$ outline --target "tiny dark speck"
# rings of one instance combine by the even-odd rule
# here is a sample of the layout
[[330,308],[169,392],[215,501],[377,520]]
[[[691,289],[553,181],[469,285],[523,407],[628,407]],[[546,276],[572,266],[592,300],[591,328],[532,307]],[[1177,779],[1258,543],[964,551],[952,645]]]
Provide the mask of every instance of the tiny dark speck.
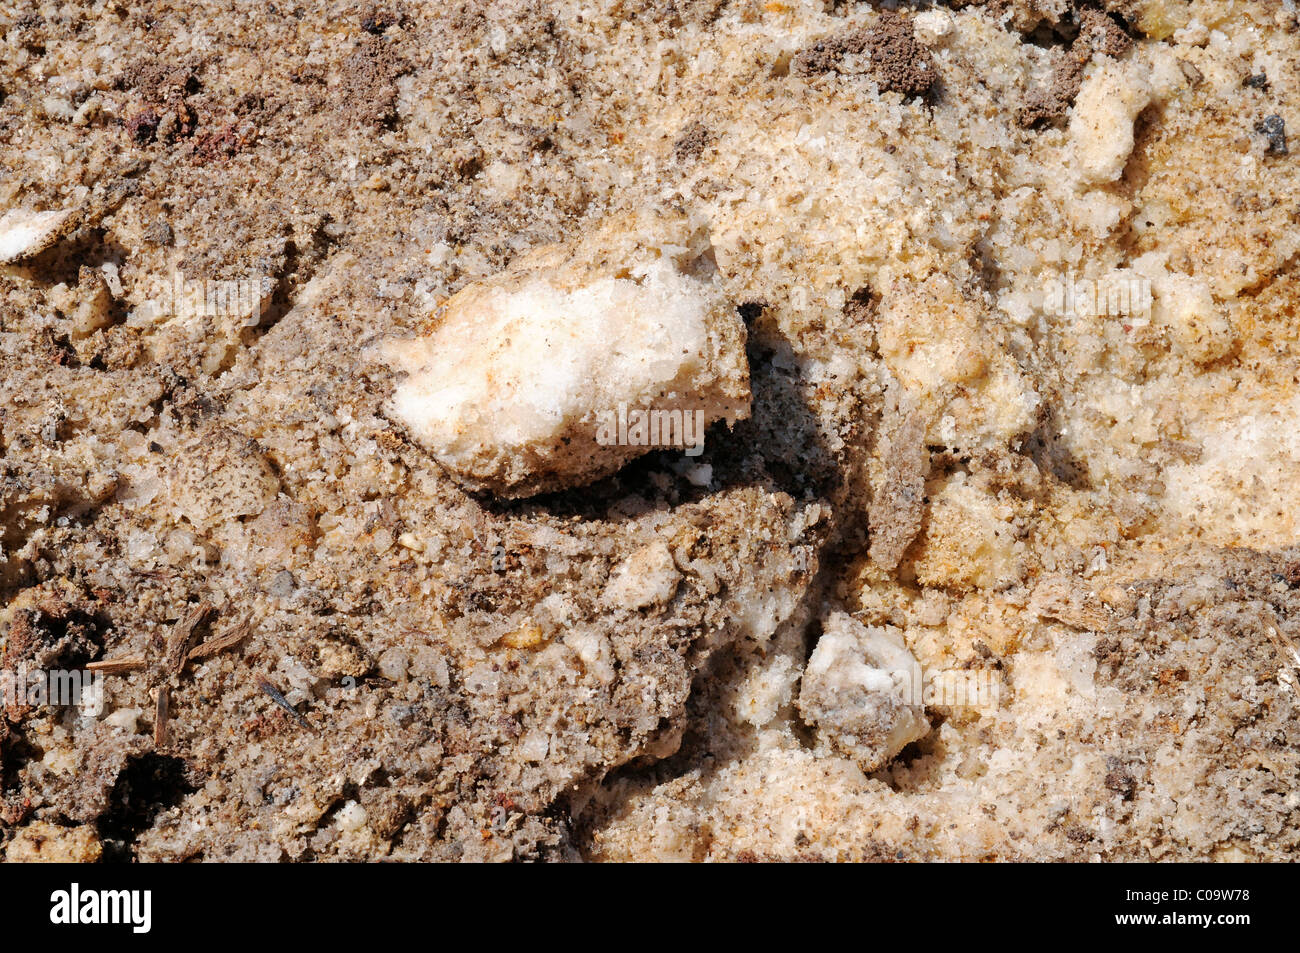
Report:
[[1262,71],[1260,73],[1248,76],[1244,81],[1244,85],[1257,89],[1264,89],[1268,87],[1269,81],[1266,73]]

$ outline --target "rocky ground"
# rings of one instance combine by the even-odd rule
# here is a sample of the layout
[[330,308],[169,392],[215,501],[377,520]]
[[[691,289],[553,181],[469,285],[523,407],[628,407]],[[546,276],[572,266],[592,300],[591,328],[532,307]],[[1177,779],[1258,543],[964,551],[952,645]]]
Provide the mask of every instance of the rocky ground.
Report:
[[[341,3],[2,3],[0,21],[0,668],[98,670],[105,684],[99,713],[9,701],[0,720],[0,848],[9,860],[1294,859],[1300,849],[1296,690],[1300,675],[1300,321],[1300,154],[1300,30],[1292,0],[988,0],[982,3],[660,0]],[[462,457],[442,456],[393,399],[417,368],[391,358],[457,328],[457,346],[492,374],[509,343],[469,305],[533,280],[578,296],[603,281],[636,299],[649,260],[675,256],[717,339],[739,348],[713,386],[727,398],[697,459],[669,449],[589,467],[553,457],[568,431],[519,438],[538,460],[500,451],[494,423]],[[895,698],[890,673],[912,665],[997,686],[993,701]],[[617,313],[573,344],[594,371],[627,357]]]

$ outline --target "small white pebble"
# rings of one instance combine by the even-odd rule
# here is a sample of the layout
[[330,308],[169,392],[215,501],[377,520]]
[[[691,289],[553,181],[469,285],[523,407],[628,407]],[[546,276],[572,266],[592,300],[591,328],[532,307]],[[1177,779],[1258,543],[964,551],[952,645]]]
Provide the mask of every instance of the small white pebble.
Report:
[[947,11],[936,9],[930,9],[917,14],[913,20],[914,30],[919,41],[927,46],[932,45],[940,39],[948,35],[952,31],[954,24],[953,18]]
[[659,540],[634,552],[612,572],[605,593],[606,599],[614,604],[630,610],[637,610],[653,605],[666,603],[675,593],[681,576],[667,545]]
[[103,722],[128,734],[135,734],[138,729],[138,721],[143,711],[139,708],[119,708],[104,717]]
[[520,755],[524,760],[532,762],[539,762],[544,760],[549,750],[549,735],[543,731],[534,728],[523,739],[520,746]]
[[57,96],[48,96],[43,99],[42,104],[45,115],[48,119],[68,121],[74,119],[75,111],[70,103],[64,98]]
[[406,652],[399,648],[391,648],[382,653],[379,659],[379,669],[384,678],[394,681],[400,681],[406,679],[409,663],[409,659]]
[[364,827],[367,821],[367,815],[365,809],[355,801],[350,800],[343,805],[336,814],[336,822],[339,829],[346,832],[356,831]]
[[408,550],[419,553],[424,551],[425,547],[424,543],[410,532],[405,532],[400,534],[397,541],[399,545]]

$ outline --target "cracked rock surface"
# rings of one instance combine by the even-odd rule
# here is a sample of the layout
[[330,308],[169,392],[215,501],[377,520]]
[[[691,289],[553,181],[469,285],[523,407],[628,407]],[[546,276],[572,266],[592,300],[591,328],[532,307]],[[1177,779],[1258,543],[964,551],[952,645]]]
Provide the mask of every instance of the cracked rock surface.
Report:
[[[104,704],[95,712],[5,698],[0,723],[0,850],[7,860],[1293,859],[1300,853],[1296,690],[1300,683],[1300,353],[1300,172],[1285,130],[1300,127],[1300,27],[1284,0],[1027,0],[897,5],[741,0],[263,5],[240,12],[198,0],[134,9],[38,2],[0,13],[0,629],[3,666],[100,672]],[[627,402],[706,410],[703,451],[592,442],[597,414]],[[941,691],[900,697],[900,668],[993,692],[976,703]]]

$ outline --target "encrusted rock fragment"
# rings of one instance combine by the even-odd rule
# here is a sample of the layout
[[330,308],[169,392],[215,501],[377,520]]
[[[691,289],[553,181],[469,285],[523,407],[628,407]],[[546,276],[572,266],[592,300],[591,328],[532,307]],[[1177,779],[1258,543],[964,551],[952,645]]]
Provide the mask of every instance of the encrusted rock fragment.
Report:
[[61,285],[52,290],[51,299],[62,310],[69,321],[69,331],[71,339],[80,340],[108,325],[111,320],[112,295],[103,271],[82,265],[79,270],[78,282],[74,289]]
[[102,845],[92,825],[66,827],[43,821],[37,821],[20,828],[4,850],[4,860],[9,863],[98,863],[102,855]]
[[798,706],[805,723],[816,726],[821,743],[856,761],[863,772],[871,772],[885,764],[908,744],[925,736],[930,728],[920,701],[920,669],[895,628],[865,626],[843,612],[831,615],[804,672]]
[[914,568],[918,580],[927,585],[960,589],[1002,586],[1021,580],[1026,570],[1022,520],[1025,509],[1023,502],[999,498],[981,488],[964,474],[958,474],[931,488],[931,501],[925,536],[917,546]]
[[923,415],[913,406],[899,407],[896,393],[886,412],[879,447],[880,471],[873,484],[868,516],[871,538],[869,555],[882,568],[891,571],[897,567],[904,553],[920,529],[925,509],[924,486],[929,470],[929,456],[925,441],[925,421]]
[[198,527],[203,528],[234,518],[259,514],[274,501],[279,488],[279,479],[255,441],[226,428],[215,428],[181,449],[172,474],[172,491],[175,504],[182,514]]

